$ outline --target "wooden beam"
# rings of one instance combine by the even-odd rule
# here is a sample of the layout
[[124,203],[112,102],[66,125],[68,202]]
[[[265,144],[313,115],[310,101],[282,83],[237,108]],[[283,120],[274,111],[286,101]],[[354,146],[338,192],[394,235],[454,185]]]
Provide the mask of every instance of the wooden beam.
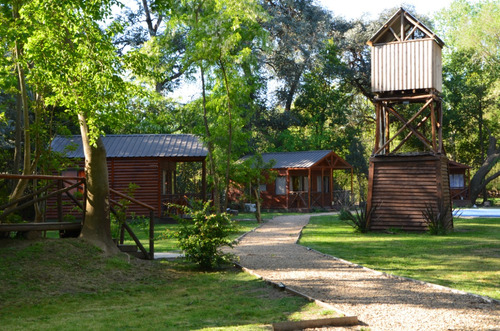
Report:
[[[405,138],[401,141],[399,145],[393,149],[393,152],[395,152],[401,148],[404,144],[413,134],[413,132],[409,132]],[[427,116],[426,116],[417,124],[416,129],[418,129],[428,120],[430,115],[429,115]]]
[[392,28],[393,27],[389,27],[389,29],[392,33],[394,37],[395,37],[398,42],[402,41],[401,40],[396,33]]
[[430,104],[431,118],[431,126],[432,144],[433,150],[436,154],[438,152],[437,148],[436,139],[436,125],[437,127],[435,111],[433,103]]
[[405,128],[409,128],[418,139],[422,141],[428,148],[432,150],[432,147],[427,139],[410,124],[414,119],[422,113],[433,100],[434,99],[429,99],[425,105],[409,120],[407,120],[391,107],[387,106],[383,107],[388,110],[399,120],[403,123],[403,127],[401,127],[395,135],[385,143],[382,147],[377,150],[375,154],[379,153],[391,143]]

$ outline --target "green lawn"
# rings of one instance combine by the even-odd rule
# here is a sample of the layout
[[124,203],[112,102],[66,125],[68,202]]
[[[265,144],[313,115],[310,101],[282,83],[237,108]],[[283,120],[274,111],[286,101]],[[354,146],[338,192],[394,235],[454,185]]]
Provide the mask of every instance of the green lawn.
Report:
[[[155,252],[168,252],[180,250],[177,246],[177,240],[173,238],[169,238],[167,235],[168,231],[175,231],[181,226],[178,224],[156,224],[155,227]],[[237,221],[238,225],[238,231],[231,236],[232,239],[235,239],[247,232],[250,231],[259,225],[255,220],[250,221],[244,220],[246,221]],[[147,250],[148,248],[149,241],[148,237],[149,235],[148,228],[141,228],[136,226],[132,226],[134,232],[139,238]],[[133,244],[132,240],[127,234],[126,237],[125,244]]]
[[174,262],[142,261],[122,255],[109,258],[102,256],[99,250],[78,239],[49,239],[34,241],[9,239],[0,241],[0,299],[0,330],[197,330],[204,329],[233,330],[269,330],[271,323],[298,319],[330,317],[334,314],[308,302],[304,299],[273,288],[252,276],[233,268],[212,272],[199,272],[191,265],[182,260]]
[[434,236],[426,234],[408,233],[371,233],[365,234],[355,233],[352,228],[339,220],[337,215],[312,217],[310,222],[304,230],[300,240],[300,244],[317,250],[379,271],[421,280],[450,287],[461,290],[491,297],[500,300],[500,219],[485,218],[471,219],[455,219],[455,228],[453,232],[445,236]]

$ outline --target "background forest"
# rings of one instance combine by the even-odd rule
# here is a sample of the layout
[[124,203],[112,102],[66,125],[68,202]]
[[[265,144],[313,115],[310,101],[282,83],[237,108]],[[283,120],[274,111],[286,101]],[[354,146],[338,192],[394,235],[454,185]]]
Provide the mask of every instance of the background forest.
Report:
[[[370,49],[365,43],[399,8],[387,8],[373,22],[363,18],[347,20],[309,0],[204,0],[114,1],[1,0],[0,5],[0,121],[0,171],[4,173],[47,173],[62,162],[50,154],[50,143],[55,135],[80,134],[82,123],[87,126],[90,144],[96,144],[100,134],[157,133],[191,133],[202,137],[209,151],[209,173],[212,187],[221,193],[228,186],[237,160],[243,155],[266,152],[331,149],[354,166],[359,198],[364,196],[375,125],[373,97],[370,86]],[[448,158],[472,166],[473,201],[486,190],[500,190],[500,148],[497,141],[500,136],[500,2],[493,0],[470,2],[457,0],[433,17],[420,16],[410,5],[404,7],[446,42],[443,54],[444,140]],[[0,196],[3,202],[11,195],[14,187],[3,184]]]

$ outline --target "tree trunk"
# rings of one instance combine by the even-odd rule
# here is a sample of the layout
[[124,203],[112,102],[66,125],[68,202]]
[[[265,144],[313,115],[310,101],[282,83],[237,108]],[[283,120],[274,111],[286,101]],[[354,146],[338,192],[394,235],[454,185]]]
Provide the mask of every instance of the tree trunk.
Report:
[[228,121],[228,136],[227,159],[226,165],[225,184],[224,209],[227,210],[228,206],[229,195],[230,177],[231,156],[232,152],[232,139],[233,135],[232,128],[232,109],[230,100],[230,90],[229,88],[227,74],[225,66],[221,56],[219,56],[219,60],[224,79],[227,97]]
[[500,160],[500,148],[497,147],[497,139],[490,134],[489,140],[489,144],[487,153],[486,158],[482,165],[474,175],[470,182],[471,201],[474,205],[478,197],[486,187],[489,182],[496,178],[500,176],[500,171],[494,174],[487,178],[486,177],[491,170]]
[[204,71],[203,66],[200,62],[200,67],[202,86],[202,95],[203,113],[203,117],[206,137],[207,139],[207,145],[210,167],[210,173],[213,179],[214,206],[217,213],[220,213],[220,197],[218,176],[217,176],[214,157],[214,151],[213,142],[211,141],[211,137],[210,130],[208,122],[208,117],[206,105],[206,95],[205,86]]
[[256,207],[255,216],[258,223],[260,223],[262,222],[261,209],[261,205],[260,192],[259,185],[256,186],[256,187],[252,189],[253,192],[255,197]]
[[119,252],[118,247],[112,242],[110,225],[109,186],[106,156],[106,152],[101,137],[97,138],[96,146],[91,145],[89,139],[89,133],[85,116],[80,113],[79,118],[85,161],[85,168],[87,195],[85,218],[80,237],[102,249],[106,255],[111,255]]
[[[29,112],[28,97],[26,87],[24,71],[21,64],[22,54],[22,46],[19,41],[15,42],[14,56],[16,61],[16,68],[18,79],[19,94],[21,102],[22,117],[23,119],[24,146],[23,151],[24,155],[22,175],[26,175],[31,174],[31,146],[29,120]],[[9,201],[17,200],[22,197],[28,184],[28,179],[19,179],[13,191],[9,197]],[[14,1],[13,10],[13,14],[14,20],[19,19],[19,4]]]

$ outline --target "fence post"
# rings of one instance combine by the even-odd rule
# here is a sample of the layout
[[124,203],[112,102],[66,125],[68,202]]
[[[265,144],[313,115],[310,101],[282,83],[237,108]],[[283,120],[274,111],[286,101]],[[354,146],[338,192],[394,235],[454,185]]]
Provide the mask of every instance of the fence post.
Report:
[[154,258],[154,211],[152,210],[150,210],[150,217],[149,236],[149,257],[152,261]]
[[[62,193],[58,193],[57,196],[57,205],[58,217],[58,221],[61,222],[63,221],[63,217],[62,202]],[[58,179],[57,182],[58,190],[61,190],[63,187],[63,181],[62,179]]]

